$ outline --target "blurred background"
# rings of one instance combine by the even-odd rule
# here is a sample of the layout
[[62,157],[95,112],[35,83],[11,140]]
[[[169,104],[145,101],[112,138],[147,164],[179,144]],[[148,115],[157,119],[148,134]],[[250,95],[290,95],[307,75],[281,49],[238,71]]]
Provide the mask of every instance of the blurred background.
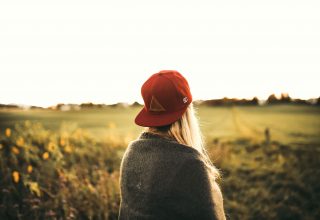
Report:
[[164,69],[174,69],[182,73],[189,82],[209,155],[222,174],[222,178],[219,182],[223,193],[227,219],[320,219],[320,89],[319,85],[320,73],[320,3],[316,1],[270,1],[266,2],[250,1],[168,1],[154,2],[139,0],[135,1],[28,1],[0,2],[0,72],[1,76],[0,97],[0,219],[117,219],[120,199],[119,190],[119,168],[122,156],[129,142],[135,139],[144,130],[133,123],[136,115],[143,106],[140,89],[145,80],[152,74]]

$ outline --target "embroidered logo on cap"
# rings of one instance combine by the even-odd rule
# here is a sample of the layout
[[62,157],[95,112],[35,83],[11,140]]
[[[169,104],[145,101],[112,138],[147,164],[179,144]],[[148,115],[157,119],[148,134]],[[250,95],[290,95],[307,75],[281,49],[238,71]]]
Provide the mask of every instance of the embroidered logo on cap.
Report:
[[150,103],[149,111],[159,112],[166,111],[165,109],[153,95]]
[[183,98],[183,103],[187,103],[188,102],[188,98],[186,97]]

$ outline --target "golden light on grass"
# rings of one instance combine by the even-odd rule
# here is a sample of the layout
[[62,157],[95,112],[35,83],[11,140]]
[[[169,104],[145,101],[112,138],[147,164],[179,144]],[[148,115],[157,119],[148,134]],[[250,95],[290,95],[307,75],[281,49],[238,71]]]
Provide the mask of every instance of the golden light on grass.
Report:
[[47,152],[43,153],[42,157],[45,161],[46,160],[49,158],[49,154],[50,153]]
[[16,147],[12,147],[12,152],[17,155],[20,153],[19,149]]
[[28,173],[32,173],[33,169],[32,165],[28,165],[27,167],[27,171]]
[[18,183],[20,179],[20,175],[19,172],[15,171],[13,171],[12,174],[13,181],[16,183]]
[[10,128],[6,128],[5,132],[5,136],[8,137],[12,136],[11,135],[11,129]]
[[96,191],[96,190],[92,184],[90,183],[88,183],[87,186],[89,190],[91,193],[95,193]]
[[31,122],[28,120],[27,119],[24,123],[26,127],[30,127],[31,126]]
[[111,129],[115,129],[116,128],[116,124],[113,122],[109,122],[108,124],[108,128]]

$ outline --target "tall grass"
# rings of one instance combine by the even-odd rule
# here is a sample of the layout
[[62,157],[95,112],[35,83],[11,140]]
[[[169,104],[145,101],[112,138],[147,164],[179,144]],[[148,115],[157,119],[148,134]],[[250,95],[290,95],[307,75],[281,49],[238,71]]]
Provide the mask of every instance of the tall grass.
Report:
[[[39,123],[33,123],[26,121],[6,130],[0,134],[0,219],[117,219],[120,199],[119,180],[119,169],[122,156],[128,144],[134,137],[115,135],[110,131],[105,138],[96,138],[86,131],[72,124],[62,124],[60,128],[53,130],[45,128]],[[320,219],[320,169],[320,146],[311,142],[297,145],[288,145],[273,140],[267,142],[258,138],[236,138],[230,139],[207,136],[207,146],[210,157],[222,173],[222,179],[220,183],[224,196],[226,212],[229,219]],[[116,127],[113,123],[109,127]],[[241,126],[240,121],[236,121]]]
[[120,138],[113,138],[105,142],[98,142],[87,133],[79,128],[64,126],[57,132],[53,132],[44,128],[38,123],[27,122],[17,125],[14,130],[6,129],[5,134],[0,136],[0,172],[1,176],[0,181],[0,219],[100,219],[116,219],[119,205],[119,168],[121,156],[127,144]]

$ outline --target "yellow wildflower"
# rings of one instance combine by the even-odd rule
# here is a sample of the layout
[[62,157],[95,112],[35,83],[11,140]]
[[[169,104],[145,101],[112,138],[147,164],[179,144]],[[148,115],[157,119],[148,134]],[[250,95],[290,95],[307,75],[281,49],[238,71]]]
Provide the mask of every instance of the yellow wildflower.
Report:
[[12,152],[17,155],[20,153],[19,149],[16,147],[12,147]]
[[65,141],[62,137],[60,140],[60,145],[63,146],[65,145]]
[[9,137],[11,136],[11,129],[10,128],[6,128],[5,133],[6,136]]
[[23,146],[24,145],[24,141],[23,137],[19,137],[17,141],[16,142],[17,145],[19,146]]
[[42,157],[45,161],[46,160],[49,158],[49,154],[50,153],[47,152],[43,153]]
[[30,182],[28,183],[30,191],[34,193],[39,197],[41,196],[41,192],[39,186],[37,182]]
[[28,165],[27,170],[28,173],[31,173],[33,169],[32,165]]
[[55,150],[55,144],[51,142],[49,142],[48,147],[47,147],[50,152],[51,152]]
[[72,151],[72,147],[69,145],[67,145],[64,149],[65,152],[67,153],[71,153]]
[[12,172],[12,177],[14,182],[17,183],[19,182],[20,176],[19,172],[15,171]]

